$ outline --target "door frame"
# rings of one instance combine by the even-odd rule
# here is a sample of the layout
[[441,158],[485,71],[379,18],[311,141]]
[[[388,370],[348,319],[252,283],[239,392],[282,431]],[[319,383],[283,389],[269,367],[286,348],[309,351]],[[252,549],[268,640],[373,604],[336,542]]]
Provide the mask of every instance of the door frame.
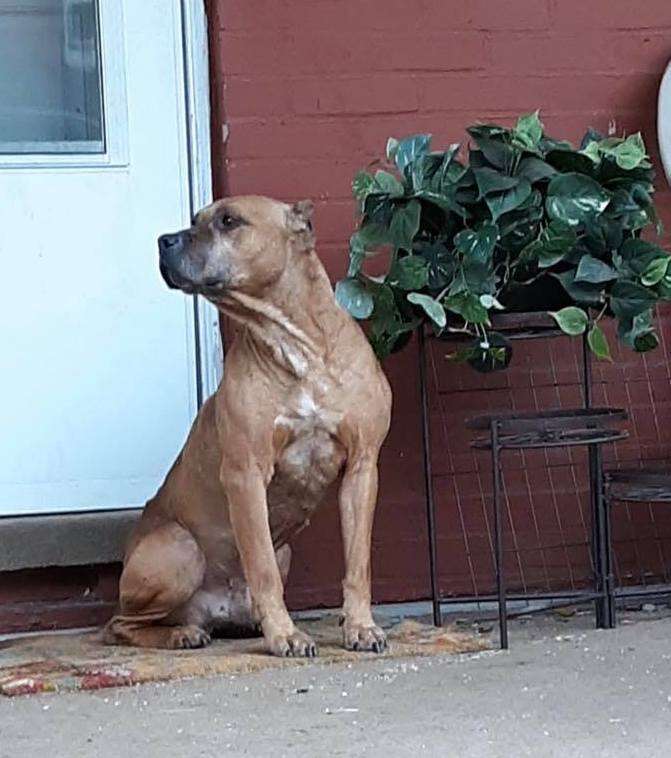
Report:
[[[189,192],[191,216],[212,201],[212,180],[210,114],[209,47],[207,13],[204,0],[180,0],[182,22],[181,26],[184,76],[184,94],[186,106],[186,132],[189,172]],[[197,404],[199,408],[207,397],[215,391],[221,379],[223,368],[223,351],[220,332],[218,311],[206,299],[193,295],[195,343],[195,360]]]
[[[141,507],[101,511],[1,517],[0,522],[0,572],[47,566],[72,566],[120,561],[123,557],[127,536],[141,513]],[[192,214],[212,200],[210,125],[209,47],[206,7],[203,0],[179,0],[181,27],[176,44],[181,46],[183,73],[181,80],[186,113],[185,136],[187,141],[189,198]],[[201,297],[193,296],[193,341],[197,404],[199,408],[205,398],[216,390],[223,371],[223,354],[217,310]],[[30,551],[16,549],[20,545],[31,544]],[[55,543],[53,537],[56,532],[61,536]]]
[[660,155],[667,181],[671,186],[671,62],[669,62],[666,68],[660,85],[658,97],[658,113],[657,117],[658,139]]

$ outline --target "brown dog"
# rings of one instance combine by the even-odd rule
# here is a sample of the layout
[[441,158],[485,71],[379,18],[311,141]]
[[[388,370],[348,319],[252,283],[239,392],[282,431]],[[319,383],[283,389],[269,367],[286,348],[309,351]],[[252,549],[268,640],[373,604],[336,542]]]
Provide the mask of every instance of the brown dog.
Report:
[[315,252],[309,200],[292,206],[266,198],[249,196],[221,200],[199,212],[191,228],[159,239],[161,272],[170,287],[204,295],[240,326],[226,358],[225,375],[216,393],[201,408],[184,447],[155,497],[148,502],[128,547],[120,587],[120,609],[104,630],[106,642],[166,648],[197,647],[208,643],[212,631],[260,627],[272,654],[310,656],[317,652],[313,641],[294,626],[282,598],[290,555],[287,542],[306,525],[330,483],[343,471],[339,500],[346,569],[343,585],[343,635],[346,648],[382,651],[386,645],[384,633],[373,621],[370,605],[370,547],[377,488],[377,456],[389,427],[391,397],[388,383],[361,329],[336,303],[327,275]]

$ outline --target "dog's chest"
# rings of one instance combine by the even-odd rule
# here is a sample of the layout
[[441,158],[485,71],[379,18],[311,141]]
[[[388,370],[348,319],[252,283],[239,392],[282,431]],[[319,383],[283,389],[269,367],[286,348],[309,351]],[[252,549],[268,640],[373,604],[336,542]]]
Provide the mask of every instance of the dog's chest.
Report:
[[283,441],[275,466],[275,473],[268,492],[269,508],[276,513],[271,518],[279,528],[279,522],[304,522],[317,504],[326,487],[336,478],[345,459],[345,450],[335,436],[343,415],[325,401],[325,393],[318,393],[302,388],[290,396],[283,412],[275,418],[275,427]]
[[282,413],[278,414],[275,420],[275,427],[286,430],[292,438],[307,435],[318,430],[323,431],[330,435],[335,435],[342,417],[341,413],[327,403],[328,387],[324,386],[319,391],[309,387],[302,387],[289,395]]

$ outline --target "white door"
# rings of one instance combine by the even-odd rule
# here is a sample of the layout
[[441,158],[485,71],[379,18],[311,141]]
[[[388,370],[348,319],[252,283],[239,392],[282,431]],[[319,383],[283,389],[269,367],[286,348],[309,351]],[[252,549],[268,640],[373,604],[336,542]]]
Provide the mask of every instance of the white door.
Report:
[[0,516],[140,506],[155,490],[180,449],[197,407],[193,300],[167,289],[158,272],[156,238],[160,233],[183,227],[189,220],[189,150],[187,130],[181,8],[178,0],[0,0],[0,367]]

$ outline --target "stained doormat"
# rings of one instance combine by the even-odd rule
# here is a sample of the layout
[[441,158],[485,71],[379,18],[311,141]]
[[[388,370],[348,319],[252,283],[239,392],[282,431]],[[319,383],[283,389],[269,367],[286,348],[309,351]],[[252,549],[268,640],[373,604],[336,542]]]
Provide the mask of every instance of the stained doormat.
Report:
[[[239,674],[265,670],[303,666],[311,662],[303,658],[278,658],[265,653],[262,638],[227,640],[215,640],[209,647],[199,650],[172,651],[105,646],[100,641],[98,632],[21,637],[0,642],[0,694],[9,696],[97,689],[221,674]],[[439,629],[407,619],[388,630],[389,648],[383,655],[345,651],[341,645],[341,634],[335,614],[319,618],[300,621],[301,628],[313,636],[319,647],[319,663],[353,662],[382,658],[395,658],[476,652],[491,648],[487,638],[446,628]]]

